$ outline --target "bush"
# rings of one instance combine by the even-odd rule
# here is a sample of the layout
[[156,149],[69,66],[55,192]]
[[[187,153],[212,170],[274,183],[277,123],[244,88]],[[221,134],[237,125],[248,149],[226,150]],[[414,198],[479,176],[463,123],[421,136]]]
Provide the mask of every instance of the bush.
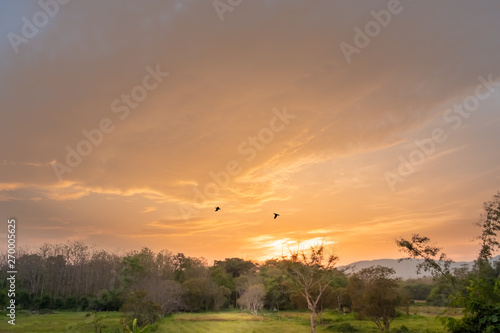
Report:
[[9,304],[9,300],[7,291],[5,290],[0,290],[0,304],[1,308],[3,308]]
[[63,309],[64,307],[64,302],[62,298],[56,298],[54,301],[54,303],[52,307],[54,309]]
[[68,296],[65,301],[64,307],[65,309],[76,310],[77,306],[77,300],[75,296]]
[[408,333],[411,331],[404,325],[403,324],[400,328],[396,329],[394,329],[394,332],[397,333]]
[[342,332],[347,333],[356,332],[360,331],[357,329],[349,323],[346,322],[339,325],[332,325],[328,327],[328,331],[329,330],[336,332]]
[[45,294],[40,298],[38,297],[34,299],[34,304],[36,308],[36,309],[40,310],[41,309],[50,309],[52,299],[51,299],[50,295],[46,294]]
[[78,309],[81,311],[85,311],[89,308],[90,302],[89,298],[87,296],[83,296],[79,299],[78,304]]
[[126,315],[130,321],[136,319],[137,325],[141,327],[149,324],[152,324],[161,318],[161,306],[155,303],[146,297],[146,293],[143,291],[132,291],[123,306],[121,311],[125,312]]

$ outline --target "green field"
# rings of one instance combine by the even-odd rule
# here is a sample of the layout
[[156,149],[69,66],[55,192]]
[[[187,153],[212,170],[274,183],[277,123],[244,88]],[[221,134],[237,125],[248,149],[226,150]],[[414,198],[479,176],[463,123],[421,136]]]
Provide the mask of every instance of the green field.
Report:
[[[236,311],[231,312],[207,313],[181,313],[163,318],[155,332],[194,332],[277,332],[310,332],[309,323],[309,316],[307,312],[292,311],[276,313],[265,312],[258,316],[254,316]],[[65,332],[72,333],[95,332],[91,319],[86,312],[59,312],[48,314],[31,314],[25,311],[20,311],[16,317],[16,326],[8,325],[6,313],[2,312],[3,319],[0,323],[0,332],[27,332],[31,333],[46,332]],[[410,315],[396,318],[391,325],[392,329],[397,329],[404,325],[412,332],[444,332],[442,324],[435,316],[442,314],[445,308],[420,306],[410,308]],[[329,311],[324,311],[322,324],[317,324],[317,332],[337,332],[339,327],[343,324],[348,323],[360,332],[378,332],[375,325],[369,320],[356,320],[353,315],[342,315]],[[100,322],[103,328],[101,333],[122,332],[120,322],[122,314],[118,312],[101,312],[98,316],[103,318]],[[459,311],[448,312],[448,315],[459,315]]]

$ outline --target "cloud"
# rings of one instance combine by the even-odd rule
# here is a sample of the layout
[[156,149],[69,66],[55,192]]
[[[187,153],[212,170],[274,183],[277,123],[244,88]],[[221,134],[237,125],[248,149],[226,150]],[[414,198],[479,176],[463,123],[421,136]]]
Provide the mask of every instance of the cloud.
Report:
[[[142,2],[128,1],[97,3],[74,1],[62,7],[50,23],[15,54],[5,40],[1,45],[0,70],[0,98],[2,102],[0,184],[0,203],[13,208],[15,201],[31,201],[25,206],[41,214],[38,219],[31,213],[30,224],[45,223],[44,217],[59,214],[85,227],[91,205],[101,207],[106,233],[119,223],[113,220],[119,217],[127,227],[140,215],[147,231],[135,235],[198,234],[220,231],[238,221],[245,227],[262,222],[256,215],[280,208],[292,220],[307,206],[313,206],[321,213],[313,214],[311,230],[331,230],[321,222],[332,218],[328,201],[343,195],[346,200],[393,200],[381,175],[393,166],[410,133],[418,132],[438,120],[446,103],[459,100],[477,86],[477,77],[494,72],[500,53],[498,37],[498,2],[401,2],[404,9],[348,65],[338,44],[353,41],[356,27],[362,27],[373,18],[369,11],[386,9],[387,1],[332,3],[334,2],[270,1],[247,1],[221,22],[211,2],[190,1]],[[100,127],[102,119],[109,119],[114,126],[79,164],[59,180],[53,169],[55,162],[67,165],[68,149],[76,150],[80,142],[88,139],[84,133]],[[123,118],[111,104],[142,84],[148,67],[171,73]],[[467,150],[467,143],[452,140],[421,169],[434,171]],[[39,7],[34,5],[0,5],[16,14],[5,21],[2,34],[21,30],[21,16],[31,16]],[[229,161],[237,161],[239,170],[211,196],[204,188],[215,181],[213,175],[226,172]],[[276,113],[284,108],[295,117],[262,142]],[[404,216],[383,211],[387,219],[358,226],[363,230],[391,222],[396,229],[408,224]],[[435,186],[417,174],[397,192],[407,200],[416,186]],[[204,215],[213,205],[221,205],[233,220],[220,222]],[[190,225],[184,225],[179,206],[195,209]],[[254,137],[258,139],[254,157],[238,148],[243,143],[248,150]],[[129,203],[136,213],[125,217],[119,209]],[[428,176],[440,184],[441,171]],[[490,170],[497,161],[492,159],[485,168]],[[197,201],[196,189],[206,197]],[[102,202],[114,203],[110,211]]]

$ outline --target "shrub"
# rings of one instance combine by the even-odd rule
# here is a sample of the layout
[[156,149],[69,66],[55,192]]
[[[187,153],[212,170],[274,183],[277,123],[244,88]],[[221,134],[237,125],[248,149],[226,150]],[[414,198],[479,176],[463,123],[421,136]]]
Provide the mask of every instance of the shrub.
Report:
[[155,303],[146,297],[146,293],[143,291],[132,291],[121,309],[126,315],[130,320],[136,319],[137,325],[140,326],[144,326],[150,324],[152,324],[161,318],[161,306]]
[[349,323],[347,322],[337,325],[330,325],[328,329],[335,332],[342,332],[346,333],[357,332],[360,331],[357,329]]
[[403,325],[399,328],[394,330],[395,333],[408,333],[411,331],[404,325]]
[[64,302],[62,298],[56,298],[54,301],[54,303],[52,307],[54,309],[63,309],[64,307]]
[[68,296],[65,300],[64,304],[64,308],[67,309],[75,310],[77,307],[77,300],[75,296]]
[[79,299],[78,304],[78,308],[80,311],[84,311],[88,309],[90,304],[90,301],[88,297],[87,296],[83,296]]

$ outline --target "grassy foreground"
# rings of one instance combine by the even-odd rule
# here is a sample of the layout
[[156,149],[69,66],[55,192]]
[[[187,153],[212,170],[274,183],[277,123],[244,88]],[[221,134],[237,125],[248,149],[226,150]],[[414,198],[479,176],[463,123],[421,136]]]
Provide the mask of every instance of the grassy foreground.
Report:
[[[5,311],[1,311],[0,332],[13,332],[40,333],[69,332],[74,333],[95,332],[92,322],[92,318],[88,316],[89,312],[56,312],[48,314],[32,314],[27,311],[18,311],[16,314],[15,326],[8,324],[8,318]],[[122,315],[120,312],[101,312],[98,317],[104,317],[100,322],[103,328],[102,333],[122,333],[123,329],[121,328],[120,319]]]
[[[237,311],[232,312],[206,313],[181,313],[163,318],[155,332],[162,333],[173,332],[219,332],[223,333],[230,332],[288,332],[292,333],[309,332],[309,314],[305,312],[291,311],[276,313],[270,313],[266,312],[259,316],[255,316]],[[5,311],[1,312],[0,332],[28,332],[32,333],[51,332],[63,332],[74,333],[95,332],[91,317],[86,316],[88,312],[60,312],[49,314],[32,314],[22,311],[16,315],[16,326],[8,325]],[[395,331],[403,325],[407,327],[410,332],[445,332],[436,315],[442,314],[445,309],[436,307],[414,307],[410,309],[411,315],[396,318],[390,326]],[[346,332],[345,327],[350,325],[360,332],[378,332],[375,324],[368,320],[356,320],[353,315],[342,315],[326,310],[323,316],[323,324],[317,324],[317,332]],[[120,324],[121,312],[103,312],[98,315],[104,319],[100,321],[103,333],[114,333],[123,332]],[[459,311],[455,311],[447,315],[459,315]]]

